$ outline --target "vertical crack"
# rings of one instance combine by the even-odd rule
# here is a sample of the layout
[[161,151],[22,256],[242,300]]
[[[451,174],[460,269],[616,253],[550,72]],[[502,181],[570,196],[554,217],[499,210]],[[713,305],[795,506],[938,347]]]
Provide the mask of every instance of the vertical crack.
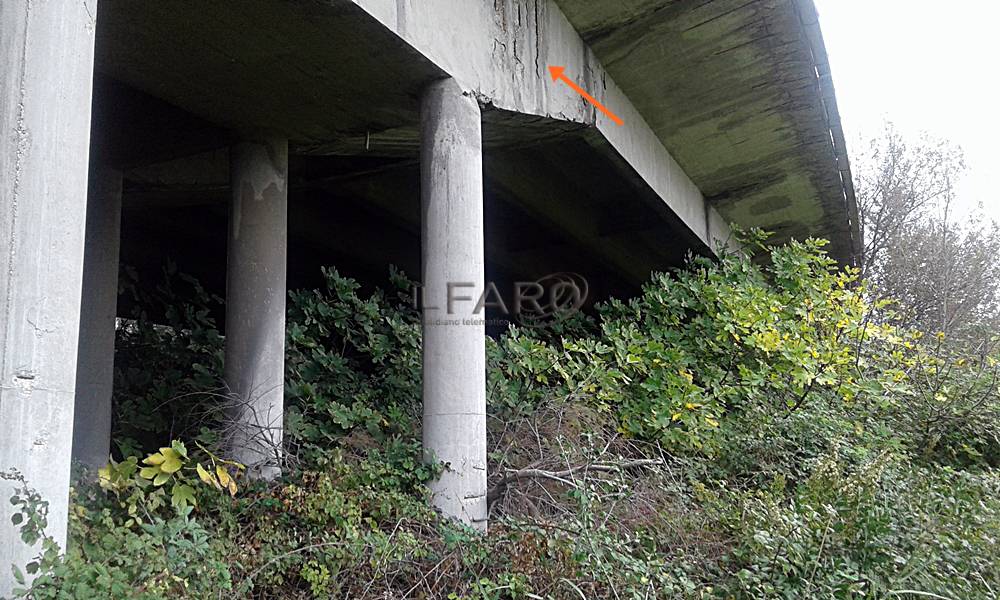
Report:
[[534,0],[533,8],[534,10],[534,22],[535,44],[535,61],[536,77],[542,77],[542,73],[539,65],[541,49],[541,25],[539,15],[539,8],[538,3],[542,0]]

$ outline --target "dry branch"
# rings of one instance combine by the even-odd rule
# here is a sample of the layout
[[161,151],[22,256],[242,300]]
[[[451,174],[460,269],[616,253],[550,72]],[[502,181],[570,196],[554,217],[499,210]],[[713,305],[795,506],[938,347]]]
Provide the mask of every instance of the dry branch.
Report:
[[553,471],[535,468],[515,469],[508,469],[505,476],[498,481],[493,487],[488,490],[487,497],[488,504],[492,504],[495,500],[499,499],[510,485],[522,479],[549,479],[575,487],[574,483],[566,478],[578,473],[597,472],[617,472],[634,468],[658,466],[664,463],[659,459],[639,459],[616,464],[609,464],[605,463],[580,465],[559,471]]

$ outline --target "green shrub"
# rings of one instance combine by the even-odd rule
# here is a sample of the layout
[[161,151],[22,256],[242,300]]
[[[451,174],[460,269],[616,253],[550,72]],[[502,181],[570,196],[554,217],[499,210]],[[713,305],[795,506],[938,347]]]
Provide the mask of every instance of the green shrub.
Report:
[[995,473],[966,473],[946,467],[915,467],[903,456],[884,452],[859,465],[849,465],[836,450],[814,463],[809,477],[789,491],[778,477],[770,488],[736,491],[721,488],[705,493],[739,543],[723,565],[727,572],[736,574],[720,589],[740,597],[837,597],[892,598],[933,594],[948,598],[993,598],[1000,585],[1000,572],[995,545],[1000,534],[1000,480]]
[[[853,270],[838,270],[818,240],[773,248],[770,263],[731,253],[716,261],[693,257],[685,270],[656,276],[629,302],[613,301],[552,327],[514,328],[487,344],[492,529],[484,536],[438,517],[425,486],[438,467],[422,463],[419,439],[420,327],[401,274],[392,273],[394,291],[362,295],[356,282],[326,269],[324,288],[292,292],[288,304],[286,449],[291,460],[283,478],[272,484],[242,481],[239,467],[219,457],[213,430],[217,413],[222,341],[211,317],[219,304],[196,283],[173,273],[151,294],[134,291],[136,314],[120,333],[115,435],[121,456],[101,472],[100,483],[79,485],[72,502],[69,549],[62,559],[50,539],[30,568],[38,577],[30,593],[37,598],[218,598],[414,597],[468,599],[547,598],[995,598],[1000,587],[996,544],[1000,536],[996,348],[968,351],[894,327],[889,305],[874,304]],[[15,502],[26,542],[44,542],[45,502],[23,481]]]
[[612,301],[602,307],[589,336],[546,341],[531,332],[515,331],[501,341],[499,362],[506,404],[556,396],[585,402],[619,416],[624,434],[661,441],[669,450],[713,452],[719,440],[720,424],[730,412],[761,406],[778,416],[792,413],[825,391],[855,403],[902,391],[906,377],[902,367],[883,358],[905,347],[909,339],[890,326],[873,324],[868,318],[872,310],[853,270],[842,270],[822,251],[825,241],[810,240],[773,249],[771,263],[760,267],[746,257],[729,255],[718,261],[694,257],[687,268],[672,274],[656,274],[639,297],[627,302]]
[[121,285],[132,306],[132,316],[122,322],[116,334],[113,439],[119,456],[146,455],[173,438],[197,440],[209,445],[215,441],[221,418],[220,408],[224,387],[222,379],[223,340],[212,315],[221,309],[223,300],[207,292],[194,278],[176,272],[174,264],[167,264],[162,279],[153,287],[140,285],[134,272],[129,267],[122,270]]
[[325,289],[294,291],[289,297],[286,354],[286,425],[288,438],[300,458],[311,464],[322,461],[329,448],[352,431],[362,431],[379,440],[414,431],[420,412],[421,374],[419,313],[407,304],[406,292],[411,284],[402,274],[393,271],[390,276],[398,295],[391,299],[379,290],[366,298],[358,297],[358,282],[340,276],[335,269],[324,269]]

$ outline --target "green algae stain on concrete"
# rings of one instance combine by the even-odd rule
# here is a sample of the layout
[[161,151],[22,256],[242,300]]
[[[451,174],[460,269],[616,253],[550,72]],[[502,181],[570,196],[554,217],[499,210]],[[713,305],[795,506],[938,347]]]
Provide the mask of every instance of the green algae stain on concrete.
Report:
[[635,0],[618,3],[594,3],[583,0],[555,0],[673,156],[723,217],[742,226],[758,226],[776,231],[776,239],[813,236],[832,238],[834,254],[849,255],[850,236],[844,191],[832,149],[826,112],[821,100],[813,56],[801,23],[795,0],[716,0],[699,4],[667,0]]

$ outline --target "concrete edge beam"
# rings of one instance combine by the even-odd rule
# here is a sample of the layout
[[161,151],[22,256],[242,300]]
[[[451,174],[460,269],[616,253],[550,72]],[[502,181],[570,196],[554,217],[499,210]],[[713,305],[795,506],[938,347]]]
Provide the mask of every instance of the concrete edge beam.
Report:
[[[669,153],[626,95],[622,92],[553,0],[539,0],[523,5],[515,0],[501,3],[456,0],[352,0],[475,94],[481,102],[505,110],[595,126],[608,142],[704,245],[713,251],[720,245],[735,246],[726,221],[708,204],[698,188]],[[626,123],[620,127],[561,82],[553,82],[546,68],[550,65],[566,66],[565,74],[614,111]]]

